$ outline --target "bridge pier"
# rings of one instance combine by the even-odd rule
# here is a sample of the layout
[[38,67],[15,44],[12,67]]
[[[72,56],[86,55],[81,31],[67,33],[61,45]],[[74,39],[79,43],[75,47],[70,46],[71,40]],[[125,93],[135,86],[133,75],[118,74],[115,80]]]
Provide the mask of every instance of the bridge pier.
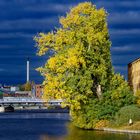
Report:
[[40,109],[43,107],[40,105],[37,107]]
[[0,112],[14,112],[14,107],[10,105],[6,106],[0,106]]
[[22,106],[19,108],[24,109],[25,109],[25,106]]
[[4,106],[0,106],[0,112],[5,112],[5,110]]

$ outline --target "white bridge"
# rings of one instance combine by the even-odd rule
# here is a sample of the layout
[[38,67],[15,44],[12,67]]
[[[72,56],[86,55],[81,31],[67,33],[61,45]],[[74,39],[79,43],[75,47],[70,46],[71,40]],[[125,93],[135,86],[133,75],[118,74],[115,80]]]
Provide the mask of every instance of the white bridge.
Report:
[[38,98],[24,97],[2,97],[4,98],[0,99],[0,105],[14,105],[15,104],[22,105],[26,104],[27,105],[31,104],[38,105],[46,105],[44,104],[51,105],[61,105],[62,101],[63,102],[60,98],[60,100],[52,100],[46,101]]

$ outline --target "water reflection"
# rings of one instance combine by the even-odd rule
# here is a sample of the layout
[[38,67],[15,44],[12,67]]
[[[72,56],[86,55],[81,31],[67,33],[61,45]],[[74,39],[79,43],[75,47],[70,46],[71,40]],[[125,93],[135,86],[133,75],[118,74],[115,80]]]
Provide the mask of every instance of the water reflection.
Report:
[[20,111],[22,112],[6,113],[0,113],[0,140],[28,140],[140,140],[140,135],[124,134],[118,134],[100,131],[85,131],[77,128],[72,125],[69,120],[69,114],[67,113],[52,113],[37,111],[38,112],[30,111]]
[[[0,113],[0,140],[39,140],[41,135],[48,134],[46,135],[53,136],[57,136],[62,135],[60,136],[67,134],[67,131],[65,125],[68,121],[69,123],[69,114],[67,113],[43,113],[39,111],[36,112],[36,113],[32,111],[26,111],[22,112],[6,113]],[[55,137],[54,139],[56,139]],[[45,138],[46,140],[46,137]]]
[[0,119],[18,119],[16,118],[21,119],[34,119],[35,117],[35,119],[39,118],[37,119],[41,118],[39,119],[43,118],[50,119],[48,118],[54,119],[58,119],[59,121],[59,119],[63,120],[61,119],[65,120],[69,120],[70,118],[68,113],[39,113],[41,112],[36,113],[28,112],[24,113],[23,111],[23,113],[21,112],[19,113],[15,112],[13,113],[0,113]]
[[76,128],[70,124],[67,128],[67,135],[57,136],[53,136],[45,135],[41,136],[40,140],[140,140],[140,135],[132,134],[122,134],[114,133],[99,131],[95,131],[89,130],[91,131],[83,130]]
[[62,137],[59,136],[55,137],[49,136],[45,135],[47,136],[41,136],[41,139],[39,140],[66,140],[65,136],[60,136]]

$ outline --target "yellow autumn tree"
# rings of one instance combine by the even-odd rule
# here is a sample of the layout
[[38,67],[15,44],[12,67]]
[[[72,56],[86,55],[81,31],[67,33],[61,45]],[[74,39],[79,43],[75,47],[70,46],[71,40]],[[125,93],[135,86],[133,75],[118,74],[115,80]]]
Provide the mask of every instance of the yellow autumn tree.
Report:
[[[46,99],[63,99],[63,105],[69,105],[73,121],[78,127],[87,128],[93,128],[96,121],[99,115],[103,118],[108,117],[105,113],[103,117],[101,113],[97,115],[100,111],[94,109],[100,109],[101,104],[97,106],[96,104],[106,102],[101,99],[102,93],[106,92],[111,89],[110,86],[110,82],[114,74],[112,68],[110,50],[111,43],[109,39],[109,36],[106,19],[107,15],[106,11],[102,8],[98,9],[90,2],[84,2],[86,3],[81,3],[77,6],[71,9],[69,13],[67,13],[65,17],[60,17],[60,22],[61,26],[57,30],[46,33],[40,33],[35,37],[36,45],[38,48],[38,55],[45,55],[50,49],[53,53],[44,66],[38,69],[44,77],[44,83],[43,81],[44,89],[44,93],[43,97]],[[121,82],[117,85],[120,86]],[[118,88],[113,85],[112,87]],[[95,104],[96,108],[93,108]],[[121,80],[125,83],[123,79]],[[96,90],[100,88],[101,90]],[[99,95],[99,91],[100,91],[100,97]]]
[[[68,14],[64,17],[60,17],[60,22],[62,27],[57,29],[57,31],[46,33],[48,34],[41,33],[34,38],[37,43],[38,51],[38,55],[43,55],[49,50],[53,50],[54,54],[46,63],[44,67],[38,68],[45,78],[44,85],[44,97],[49,99],[50,98],[60,98],[65,99],[67,103],[71,104],[73,107],[76,106],[76,109],[80,108],[80,100],[86,101],[87,95],[91,95],[96,94],[96,86],[99,84],[103,85],[103,89],[105,89],[105,85],[108,81],[104,81],[105,77],[108,77],[108,73],[112,71],[110,57],[110,44],[107,26],[106,19],[106,13],[104,9],[96,9],[95,5],[89,2],[79,4],[77,7],[72,8]],[[75,82],[79,80],[76,78],[80,73],[80,76],[83,69],[83,78],[82,76],[84,86],[80,85],[82,82],[79,85],[82,91],[80,91],[87,94],[80,94],[78,90],[73,89],[75,85],[79,89],[77,82]],[[97,80],[97,76],[100,77],[97,83],[93,80],[93,76]],[[93,82],[96,83],[93,88]],[[88,68],[88,67],[92,65],[92,68]],[[94,60],[96,63],[92,64]],[[95,73],[92,75],[91,77],[91,73]],[[101,54],[101,50],[103,54]],[[86,71],[87,67],[88,71]],[[85,81],[88,80],[88,82]],[[85,87],[88,86],[88,88]]]

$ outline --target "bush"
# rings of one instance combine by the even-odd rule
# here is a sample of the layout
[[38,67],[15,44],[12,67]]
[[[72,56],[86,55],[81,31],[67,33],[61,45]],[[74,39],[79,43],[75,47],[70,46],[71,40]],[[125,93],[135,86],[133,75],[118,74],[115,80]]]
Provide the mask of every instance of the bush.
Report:
[[140,108],[134,105],[129,105],[131,106],[126,106],[121,108],[118,112],[115,117],[115,121],[118,126],[122,125],[127,124],[129,123],[129,119],[132,119],[133,123],[135,121],[140,121]]
[[139,107],[140,105],[140,90],[137,90],[135,94],[136,96],[136,101]]
[[[112,91],[108,91],[104,93],[103,94],[102,98],[100,99],[97,98],[89,99],[88,103],[86,104],[81,105],[81,109],[79,110],[71,110],[72,112],[71,114],[73,119],[73,123],[77,126],[81,128],[90,129],[92,129],[98,126],[98,122],[102,121],[100,120],[105,120],[110,121],[115,119],[116,112],[117,112],[122,108],[125,106],[131,106],[135,104],[135,98],[131,92],[132,91],[127,90],[127,86],[125,87],[126,86],[122,87],[121,88],[120,92],[118,89]],[[126,122],[128,123],[129,118],[128,120],[124,122]],[[97,126],[96,124],[97,122]],[[120,87],[119,88],[120,90]]]
[[109,121],[107,120],[101,120],[97,122],[95,126],[96,129],[101,129],[99,128],[107,127],[109,125]]

